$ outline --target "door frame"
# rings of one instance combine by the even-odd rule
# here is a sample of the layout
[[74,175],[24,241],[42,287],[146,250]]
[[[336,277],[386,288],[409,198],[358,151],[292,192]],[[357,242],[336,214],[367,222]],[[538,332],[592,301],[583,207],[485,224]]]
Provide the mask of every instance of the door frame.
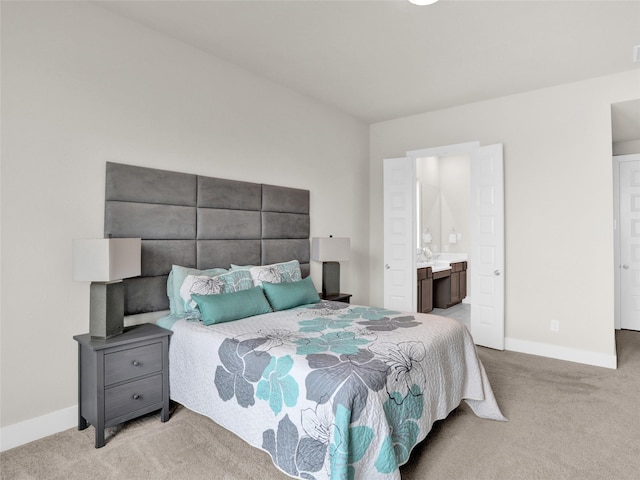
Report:
[[[419,158],[439,156],[460,155],[467,155],[472,159],[475,151],[482,147],[479,141],[475,141],[473,142],[468,142],[434,147],[409,151],[406,152],[406,157],[412,158],[414,169],[417,164],[417,159]],[[502,319],[503,338],[502,349],[504,348],[504,313]],[[473,284],[470,304],[473,310]],[[414,230],[413,237],[416,237],[415,232]],[[471,182],[474,181],[472,175]]]
[[621,247],[621,242],[619,225],[620,215],[620,164],[623,162],[640,160],[640,154],[628,154],[624,155],[615,155],[612,157],[613,161],[613,190],[614,222],[614,262],[613,266],[614,272],[614,327],[617,331],[621,329],[621,273],[620,269]]

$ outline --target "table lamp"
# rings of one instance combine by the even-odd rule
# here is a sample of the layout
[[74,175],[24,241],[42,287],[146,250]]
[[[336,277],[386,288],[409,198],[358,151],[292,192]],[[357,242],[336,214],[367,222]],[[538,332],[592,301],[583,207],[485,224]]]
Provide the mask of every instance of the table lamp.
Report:
[[315,261],[323,262],[323,270],[322,291],[323,295],[334,295],[340,293],[340,261],[348,261],[350,256],[350,238],[338,238],[330,236],[328,237],[312,237],[311,259]]
[[90,333],[91,337],[102,339],[110,338],[123,333],[124,323],[124,286],[122,279],[141,275],[141,238],[107,238],[103,239],[73,239],[73,281],[90,281]]

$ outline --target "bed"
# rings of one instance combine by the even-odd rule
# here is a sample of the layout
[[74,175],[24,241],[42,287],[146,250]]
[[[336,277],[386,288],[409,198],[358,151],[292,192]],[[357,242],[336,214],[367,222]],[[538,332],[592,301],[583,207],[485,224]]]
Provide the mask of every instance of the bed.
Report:
[[105,234],[121,237],[142,237],[142,277],[125,281],[127,314],[170,310],[156,323],[173,331],[169,351],[171,399],[227,428],[255,447],[269,452],[276,468],[297,479],[400,479],[399,466],[407,462],[414,446],[426,437],[434,422],[444,418],[464,400],[479,417],[504,421],[468,330],[457,321],[433,315],[392,311],[380,308],[320,300],[309,276],[309,191],[256,184],[107,163]]

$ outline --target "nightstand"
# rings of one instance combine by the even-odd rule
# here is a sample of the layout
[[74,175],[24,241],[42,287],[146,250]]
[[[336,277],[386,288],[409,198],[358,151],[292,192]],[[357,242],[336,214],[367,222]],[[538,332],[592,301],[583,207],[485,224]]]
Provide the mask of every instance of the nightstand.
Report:
[[334,294],[326,294],[320,293],[320,298],[323,300],[334,301],[346,303],[350,303],[351,294],[342,293]]
[[105,445],[105,428],[127,421],[148,413],[161,409],[161,422],[169,420],[168,343],[172,332],[152,324],[144,324],[128,328],[120,335],[107,339],[92,338],[89,334],[79,335],[73,337],[78,343],[78,429],[83,430],[90,424],[95,427],[95,447],[99,448]]

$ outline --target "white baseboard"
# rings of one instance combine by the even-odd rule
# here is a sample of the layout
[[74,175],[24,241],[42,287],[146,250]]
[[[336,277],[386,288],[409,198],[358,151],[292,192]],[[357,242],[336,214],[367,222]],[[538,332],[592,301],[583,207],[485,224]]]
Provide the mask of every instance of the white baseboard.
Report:
[[571,348],[555,345],[510,338],[505,338],[505,350],[535,355],[601,367],[613,369],[617,369],[617,356],[596,352]]
[[72,406],[55,412],[31,419],[15,424],[0,428],[0,451],[5,451],[30,442],[77,426],[78,418],[78,406]]

